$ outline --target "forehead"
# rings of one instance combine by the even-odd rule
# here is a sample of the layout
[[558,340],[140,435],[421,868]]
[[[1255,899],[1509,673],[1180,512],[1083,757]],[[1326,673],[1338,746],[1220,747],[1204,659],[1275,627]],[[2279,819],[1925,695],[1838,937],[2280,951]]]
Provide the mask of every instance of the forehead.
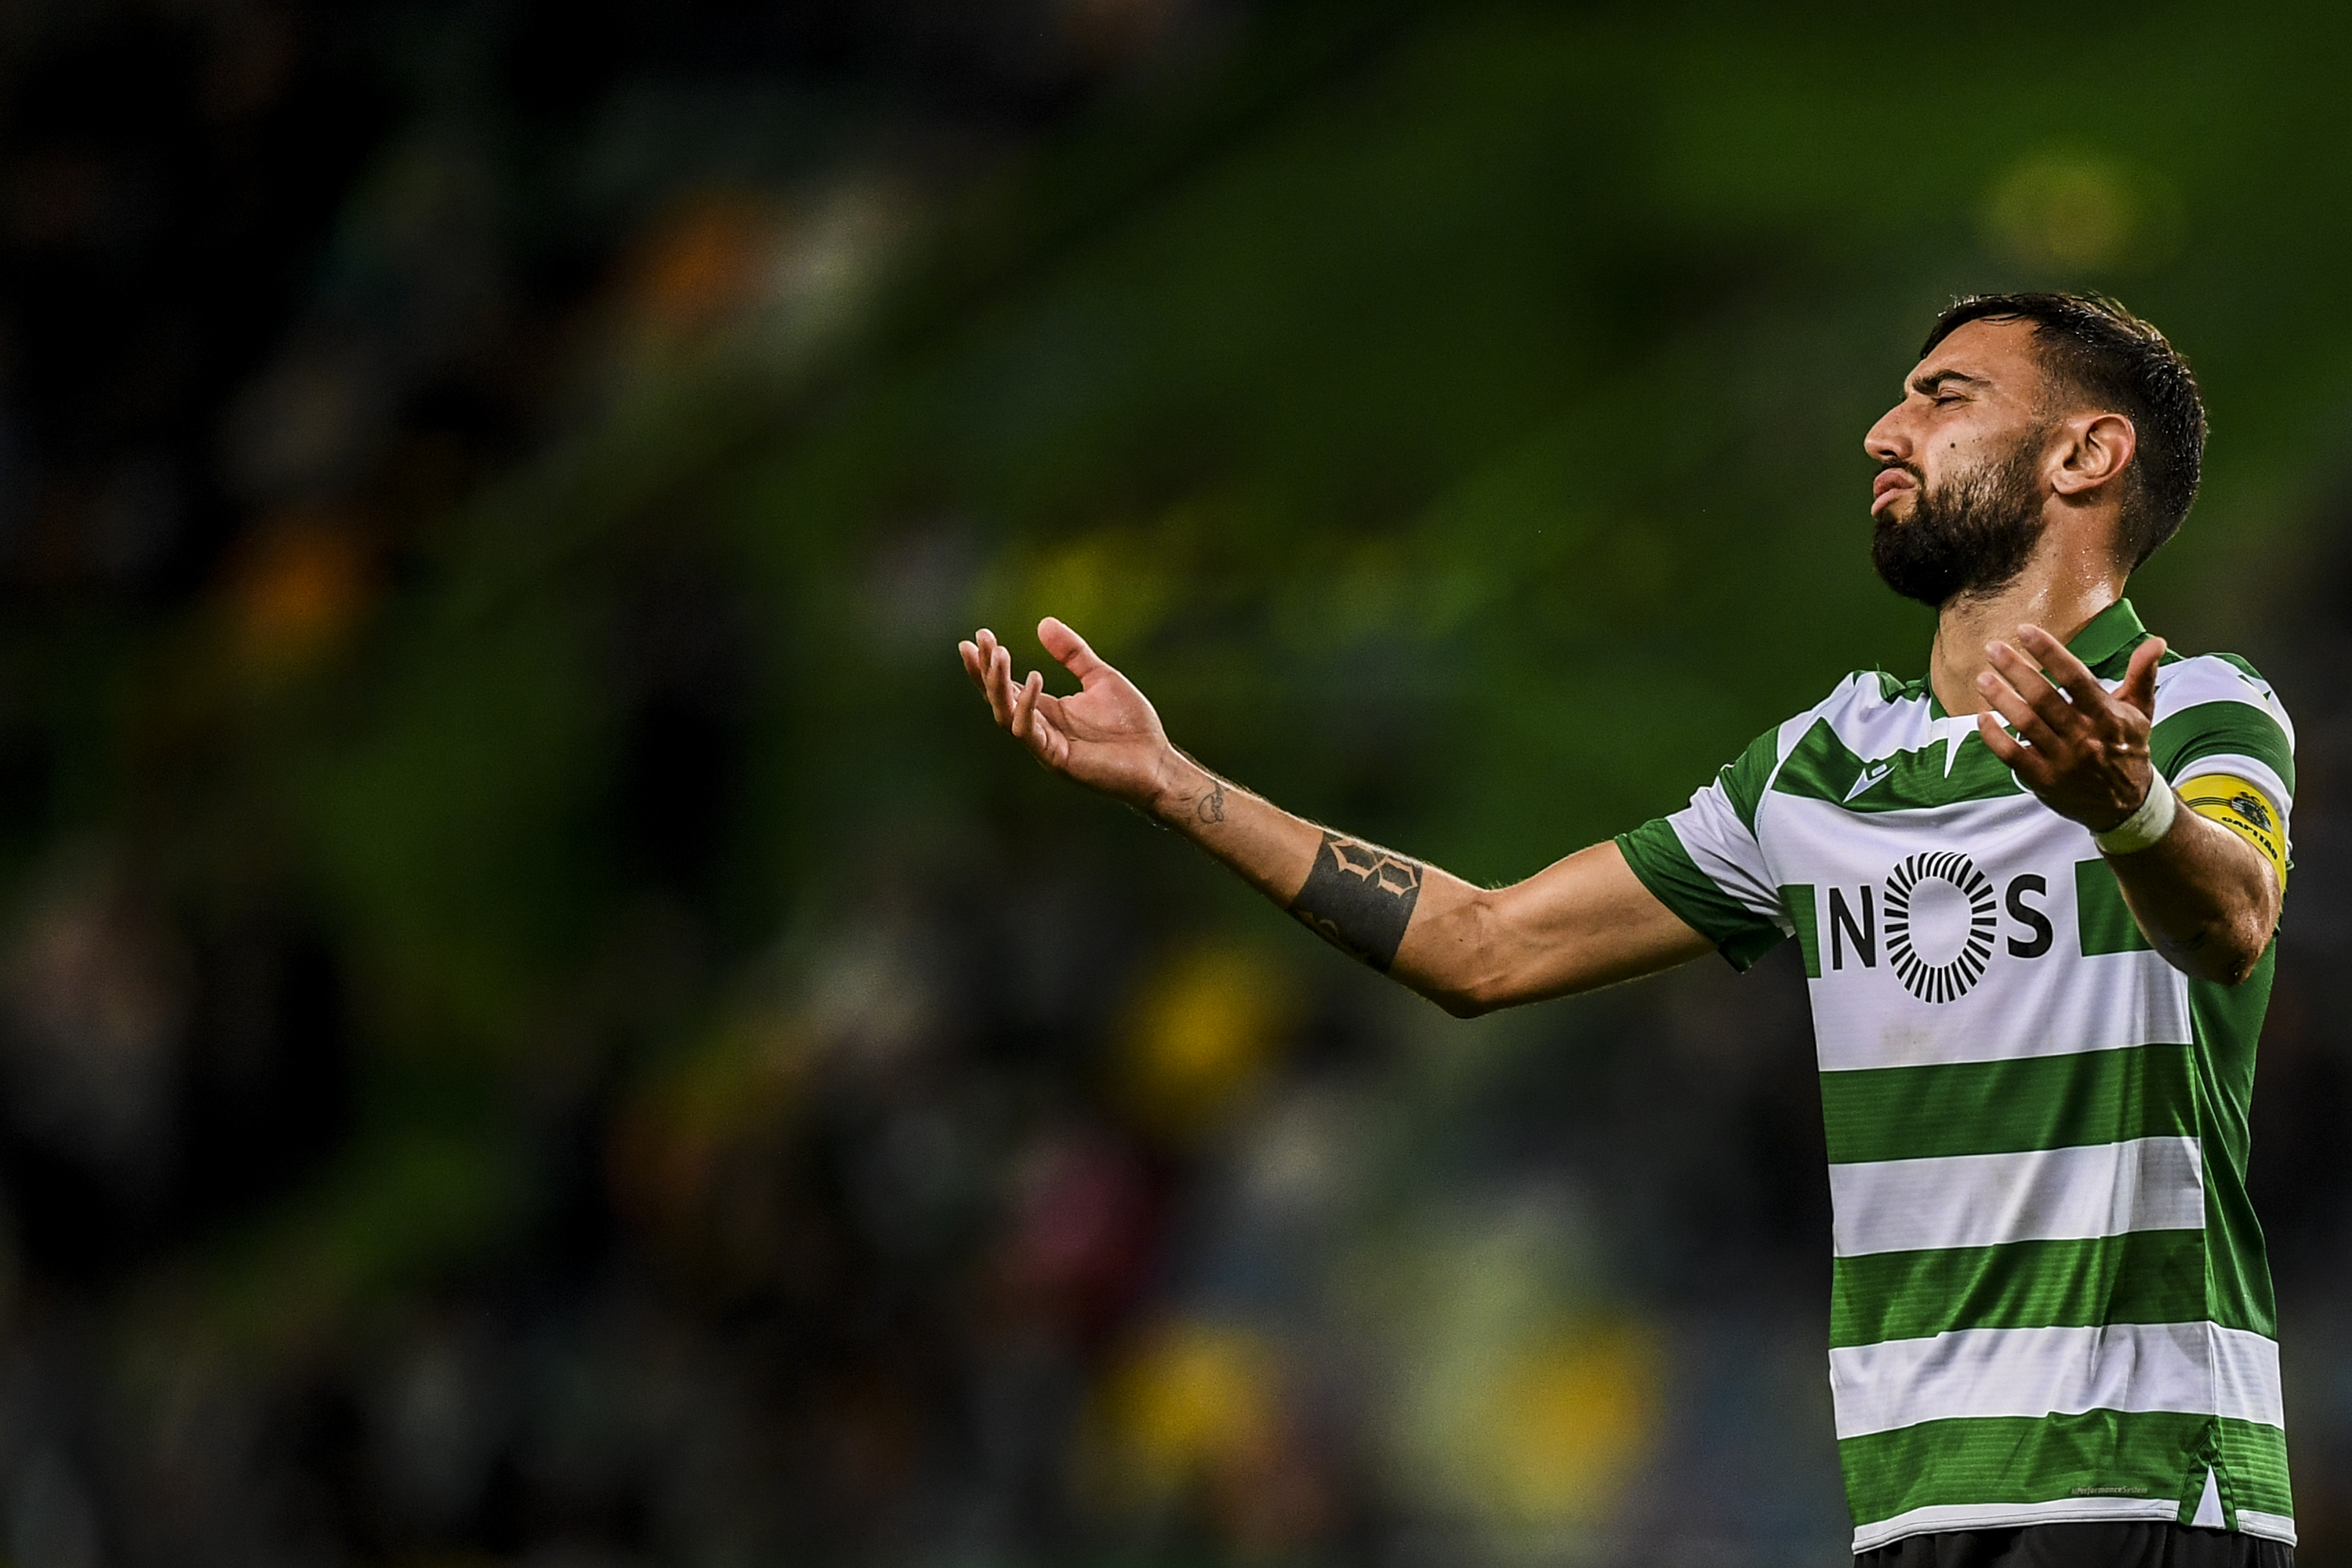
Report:
[[2034,343],[2035,325],[2028,320],[1974,320],[1958,327],[1920,361],[1906,379],[1906,388],[1925,378],[1953,372],[1990,384],[1994,390],[2031,398],[2042,391],[2044,374]]

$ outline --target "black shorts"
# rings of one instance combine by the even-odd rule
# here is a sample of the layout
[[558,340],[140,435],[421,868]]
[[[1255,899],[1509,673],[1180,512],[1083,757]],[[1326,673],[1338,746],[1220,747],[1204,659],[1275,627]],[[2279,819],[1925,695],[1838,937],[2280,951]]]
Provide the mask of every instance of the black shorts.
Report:
[[2057,1523],[2015,1528],[1917,1534],[1856,1554],[1856,1568],[2293,1568],[2293,1548],[2267,1538],[2164,1521]]

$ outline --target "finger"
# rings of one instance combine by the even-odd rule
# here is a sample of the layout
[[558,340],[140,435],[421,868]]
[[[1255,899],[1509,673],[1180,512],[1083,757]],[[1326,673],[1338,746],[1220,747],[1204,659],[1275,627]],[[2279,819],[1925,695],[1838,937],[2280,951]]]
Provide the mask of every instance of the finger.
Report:
[[976,679],[996,721],[1002,724],[1006,715],[999,706],[994,680],[995,650],[988,632],[982,628],[975,644],[975,653],[979,665]]
[[1085,686],[1104,673],[1110,672],[1110,668],[1096,655],[1081,637],[1056,617],[1047,616],[1038,624],[1038,637],[1045,650]]
[[2046,753],[2063,743],[2032,705],[2000,676],[1987,670],[1978,677],[1978,688],[1983,696],[2025,742]]
[[[991,697],[992,712],[996,711],[991,690],[991,675],[997,645],[992,633],[987,627],[981,627],[971,645],[972,653],[971,668],[973,679],[980,688],[984,697]],[[1002,714],[997,714],[998,721],[1002,723]]]
[[1009,652],[1000,646],[992,649],[989,670],[988,695],[992,710],[1000,725],[1009,726],[1012,721],[1014,697],[1011,679],[1011,661]]
[[2168,646],[2161,637],[2151,637],[2134,650],[2125,679],[2115,695],[2116,700],[2136,709],[2152,722],[2156,698],[2156,674]]
[[975,686],[984,689],[983,672],[977,644],[968,639],[959,643],[958,649],[961,661],[968,677]]
[[2014,738],[2002,727],[1990,711],[1987,710],[1977,714],[1979,732],[1988,749],[2005,764],[2014,769],[2032,753],[2031,750]]
[[2031,789],[2037,789],[2047,782],[2050,773],[2047,759],[2010,735],[1988,710],[1977,714],[1979,731],[1987,747]]
[[1066,767],[1070,746],[1067,731],[1063,724],[1061,700],[1041,687],[1033,700],[1031,723],[1033,737],[1031,743],[1035,753],[1049,766],[1058,770]]
[[2098,712],[2107,700],[2107,693],[2092,671],[2056,638],[2042,627],[2029,623],[2020,627],[2018,639],[2053,681],[2073,698],[2074,704],[2088,712]]
[[2009,644],[1996,640],[1987,645],[1988,658],[2011,689],[2029,703],[2054,734],[2068,732],[2087,722],[2095,710],[2080,710],[2053,685],[2038,666]]
[[1025,678],[1013,700],[1010,728],[1015,736],[1026,742],[1032,740],[1034,729],[1034,717],[1036,699],[1043,687],[1043,673],[1033,670]]

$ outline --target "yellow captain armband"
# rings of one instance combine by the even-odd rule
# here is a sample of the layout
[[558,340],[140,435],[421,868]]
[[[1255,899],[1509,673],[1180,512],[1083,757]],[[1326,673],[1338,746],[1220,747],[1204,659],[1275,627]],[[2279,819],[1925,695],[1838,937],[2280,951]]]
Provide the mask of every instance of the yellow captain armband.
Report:
[[2182,803],[2189,810],[2222,825],[2253,846],[2273,868],[2283,891],[2287,880],[2288,866],[2284,832],[2280,812],[2263,788],[2237,775],[2217,773],[2202,774],[2185,780],[2176,787]]

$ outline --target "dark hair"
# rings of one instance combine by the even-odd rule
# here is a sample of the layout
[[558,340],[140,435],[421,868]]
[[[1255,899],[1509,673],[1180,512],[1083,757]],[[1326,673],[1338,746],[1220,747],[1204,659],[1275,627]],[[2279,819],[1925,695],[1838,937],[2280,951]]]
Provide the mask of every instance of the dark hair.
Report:
[[2126,482],[2117,544],[2118,556],[2134,571],[2172,536],[2189,513],[2199,487],[2207,422],[2197,382],[2188,362],[2157,329],[2106,296],[2044,291],[1961,297],[1938,316],[1920,353],[1923,359],[1958,326],[1973,321],[2030,320],[2042,363],[2063,400],[2120,414],[2133,422],[2138,443]]

